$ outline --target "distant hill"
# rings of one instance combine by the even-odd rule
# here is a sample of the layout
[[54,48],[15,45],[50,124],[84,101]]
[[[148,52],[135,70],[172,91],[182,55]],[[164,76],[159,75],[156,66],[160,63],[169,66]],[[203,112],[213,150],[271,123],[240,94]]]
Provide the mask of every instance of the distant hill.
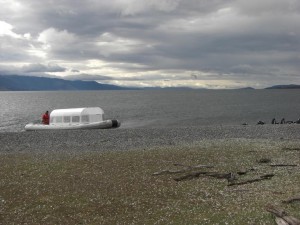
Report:
[[[144,87],[141,89],[146,90],[194,90],[193,88],[187,87]],[[201,89],[203,88],[199,88],[197,89]]]
[[246,87],[242,88],[238,88],[237,90],[255,90],[255,88],[251,87]]
[[114,85],[105,84],[101,84],[94,81],[82,81],[78,80],[72,81],[56,78],[37,77],[31,76],[9,75],[0,75],[0,90],[5,91],[40,91],[63,90],[126,90],[130,88],[126,88]]
[[289,85],[277,85],[265,88],[268,89],[300,89],[300,85],[291,84]]
[[[185,87],[164,87],[166,88],[158,87],[133,88],[122,87],[115,85],[103,84],[93,81],[71,80],[67,80],[58,78],[40,77],[31,76],[9,75],[0,75],[0,91],[41,91],[64,90],[135,90],[139,89],[150,90],[183,90],[188,90],[193,88]],[[277,85],[265,88],[266,89],[300,89],[300,85],[292,84],[287,85]],[[239,88],[241,89],[255,89],[251,87]]]

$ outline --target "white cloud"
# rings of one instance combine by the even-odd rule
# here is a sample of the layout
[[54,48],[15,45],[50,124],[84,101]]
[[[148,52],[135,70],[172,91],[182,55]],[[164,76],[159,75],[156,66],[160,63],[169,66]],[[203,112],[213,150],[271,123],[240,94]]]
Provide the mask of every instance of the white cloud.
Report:
[[66,30],[64,30],[60,31],[54,28],[48,28],[48,29],[41,32],[38,37],[38,41],[43,43],[45,47],[45,49],[52,48],[68,48],[72,46],[69,46],[75,43],[77,39],[75,35],[71,33],[70,33]]
[[25,39],[30,40],[32,38],[30,33],[27,33],[23,35]]
[[137,40],[124,38],[122,37],[117,37],[116,35],[109,33],[103,33],[99,38],[97,42],[97,46],[99,51],[99,54],[104,56],[106,57],[110,56],[114,54],[133,54],[140,49],[144,47],[144,43],[141,42]]
[[18,34],[14,32],[13,31],[13,26],[11,24],[7,23],[4,21],[0,21],[0,37],[3,36],[8,36],[14,38],[20,38],[22,37]]

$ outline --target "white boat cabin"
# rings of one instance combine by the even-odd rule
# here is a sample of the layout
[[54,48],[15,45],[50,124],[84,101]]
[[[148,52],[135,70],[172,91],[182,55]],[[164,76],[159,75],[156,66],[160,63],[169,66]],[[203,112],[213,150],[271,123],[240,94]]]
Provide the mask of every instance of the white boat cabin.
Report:
[[58,125],[69,124],[67,125],[75,124],[86,124],[103,121],[104,117],[104,112],[101,108],[97,107],[92,107],[88,108],[79,108],[59,109],[53,110],[50,114],[50,125]]

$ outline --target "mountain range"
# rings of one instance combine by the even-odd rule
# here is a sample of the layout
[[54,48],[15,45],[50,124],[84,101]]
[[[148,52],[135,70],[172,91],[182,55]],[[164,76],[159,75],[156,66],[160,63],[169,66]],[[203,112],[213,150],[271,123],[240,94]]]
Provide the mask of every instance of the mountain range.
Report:
[[[126,90],[149,89],[191,89],[189,88],[175,88],[177,87],[169,88],[159,88],[155,87],[149,88],[131,88],[123,87],[115,85],[105,84],[99,83],[95,81],[70,80],[58,78],[40,77],[32,76],[8,75],[0,75],[0,91],[41,91],[64,90]],[[268,89],[300,89],[300,85],[292,84],[288,85],[277,85],[265,88]],[[250,90],[255,88],[249,87],[240,89],[248,89]]]
[[269,87],[265,89],[300,89],[300,85],[292,84],[288,84],[290,85],[277,85],[270,87]]
[[5,91],[39,91],[62,90],[126,90],[130,88],[126,88],[114,85],[104,84],[99,83],[95,81],[89,81],[73,80],[75,81],[61,79],[57,78],[37,77],[31,76],[9,75],[0,75],[0,90]]

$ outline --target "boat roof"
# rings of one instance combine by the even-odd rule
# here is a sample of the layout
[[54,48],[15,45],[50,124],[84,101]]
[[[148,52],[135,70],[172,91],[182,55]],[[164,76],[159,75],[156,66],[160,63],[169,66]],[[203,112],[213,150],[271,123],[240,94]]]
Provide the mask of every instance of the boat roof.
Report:
[[57,116],[64,116],[87,115],[104,114],[104,111],[99,107],[89,107],[85,108],[74,108],[60,109],[56,109],[51,112],[50,117]]

